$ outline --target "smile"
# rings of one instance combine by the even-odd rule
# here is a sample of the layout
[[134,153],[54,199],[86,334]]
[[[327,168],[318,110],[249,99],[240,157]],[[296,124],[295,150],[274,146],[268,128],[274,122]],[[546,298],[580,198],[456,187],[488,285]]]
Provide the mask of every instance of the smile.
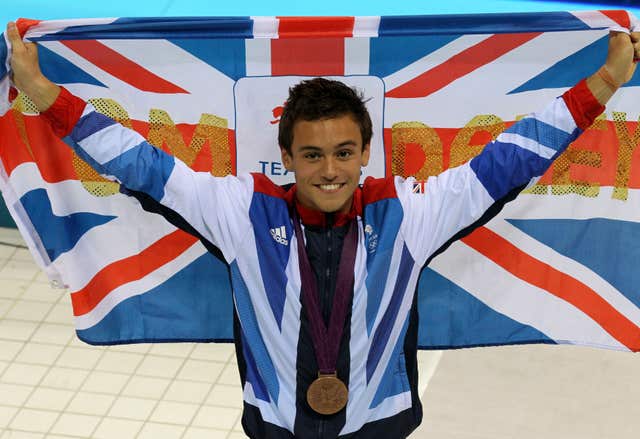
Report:
[[321,190],[325,192],[334,192],[340,189],[340,188],[345,185],[341,183],[337,184],[321,184],[316,186]]

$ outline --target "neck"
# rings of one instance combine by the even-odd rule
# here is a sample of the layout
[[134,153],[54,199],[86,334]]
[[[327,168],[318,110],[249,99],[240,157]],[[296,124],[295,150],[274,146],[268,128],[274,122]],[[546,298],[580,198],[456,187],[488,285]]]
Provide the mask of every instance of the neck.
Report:
[[290,206],[295,206],[303,224],[324,227],[341,226],[347,224],[357,216],[361,214],[360,191],[356,190],[351,200],[350,207],[346,212],[341,211],[329,212],[323,212],[306,206],[299,201],[296,195],[295,185],[286,193],[286,198]]

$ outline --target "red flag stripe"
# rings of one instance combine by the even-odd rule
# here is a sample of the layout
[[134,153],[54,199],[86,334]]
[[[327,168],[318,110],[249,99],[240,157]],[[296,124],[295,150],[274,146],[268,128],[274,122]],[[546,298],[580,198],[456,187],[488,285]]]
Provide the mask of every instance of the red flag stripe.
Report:
[[344,38],[310,38],[308,39],[277,39],[271,40],[271,65],[272,75],[301,75],[312,76],[335,75],[344,75],[345,51]]
[[25,37],[24,36],[31,27],[36,26],[42,21],[40,20],[31,19],[25,18],[19,18],[16,22],[16,27],[21,37]]
[[143,91],[168,94],[173,93],[188,93],[187,91],[168,81],[158,76],[103,44],[94,40],[74,40],[70,41],[60,41],[65,45],[78,54],[106,72],[136,88]]
[[591,318],[613,337],[632,351],[640,351],[640,328],[618,311],[588,286],[570,276],[523,252],[508,241],[489,229],[482,227],[463,239],[463,242],[525,282],[540,288],[573,305]]
[[302,37],[306,39],[310,37],[349,37],[353,36],[353,30],[355,21],[355,17],[278,17],[278,34],[279,38],[300,38]]
[[411,80],[387,92],[385,97],[398,98],[408,98],[425,97],[439,90],[466,75],[540,35],[542,33],[523,33],[519,34],[506,34],[494,35],[452,57],[443,63],[425,72]]
[[624,28],[629,29],[631,28],[631,24],[630,20],[629,15],[626,11],[622,10],[601,10],[600,12]]
[[92,310],[113,290],[123,284],[141,279],[162,266],[170,262],[194,244],[198,239],[180,230],[176,231],[162,238],[136,255],[120,260],[106,266],[94,276],[84,288],[71,294],[74,316],[84,315]]

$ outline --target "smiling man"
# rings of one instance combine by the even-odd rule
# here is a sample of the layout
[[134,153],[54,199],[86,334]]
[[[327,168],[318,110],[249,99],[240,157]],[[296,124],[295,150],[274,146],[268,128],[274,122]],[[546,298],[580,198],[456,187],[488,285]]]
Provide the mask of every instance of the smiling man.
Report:
[[295,174],[295,185],[285,190],[260,174],[220,177],[192,171],[185,164],[150,145],[144,138],[102,115],[91,106],[46,79],[40,71],[35,46],[22,42],[13,23],[6,28],[12,45],[13,83],[31,98],[59,136],[100,173],[114,177],[125,189],[144,193],[181,218],[200,237],[219,250],[229,265],[233,288],[236,322],[234,332],[244,400],[243,427],[251,438],[406,438],[421,421],[422,411],[417,390],[416,346],[418,317],[414,298],[420,271],[428,259],[459,232],[477,222],[491,206],[500,205],[545,171],[557,156],[595,120],[617,88],[630,79],[635,69],[634,58],[640,57],[639,34],[611,34],[606,65],[544,108],[513,125],[470,161],[419,184],[412,178],[368,179],[359,187],[361,168],[369,163],[371,123],[361,95],[341,82],[318,78],[303,82],[292,88],[280,122],[279,140],[284,165]]

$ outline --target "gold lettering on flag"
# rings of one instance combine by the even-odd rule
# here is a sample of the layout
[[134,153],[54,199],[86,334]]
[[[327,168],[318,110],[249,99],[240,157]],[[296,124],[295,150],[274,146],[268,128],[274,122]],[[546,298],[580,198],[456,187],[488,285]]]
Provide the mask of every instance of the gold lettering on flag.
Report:
[[[432,128],[420,122],[400,122],[392,125],[392,175],[413,175],[419,180],[425,180],[430,176],[434,176],[444,171],[442,142],[436,131]],[[407,147],[420,148],[424,155],[424,162],[418,170],[413,172],[407,168]]]
[[177,127],[167,112],[159,109],[151,109],[149,114],[150,126],[148,137],[149,143],[161,149],[166,145],[170,153],[190,167],[194,167],[195,162],[204,147],[208,144],[210,150],[209,154],[211,159],[210,172],[215,176],[224,176],[232,173],[231,157],[229,147],[227,120],[210,114],[202,114],[199,122],[194,131],[188,147],[183,134]]
[[[586,197],[595,197],[599,196],[600,186],[598,182],[580,180],[572,177],[570,168],[573,164],[595,168],[600,168],[602,165],[602,153],[596,151],[585,149],[588,145],[582,143],[578,146],[574,141],[569,148],[556,159],[552,167],[552,180],[551,193],[554,195],[563,195],[574,193]],[[605,116],[601,114],[587,130],[606,131],[607,127]]]
[[632,157],[635,150],[638,146],[640,142],[640,118],[632,137],[629,132],[629,125],[627,122],[627,114],[624,112],[619,112],[613,111],[613,117],[614,125],[619,142],[618,156],[613,198],[621,200],[627,200],[629,183],[631,174],[632,162]]
[[[490,114],[484,115],[477,115],[462,128],[456,135],[451,146],[451,152],[450,167],[455,167],[463,164],[480,153],[486,144],[490,141],[496,139],[498,135],[506,129],[506,126],[502,119],[495,115]],[[479,142],[475,142],[473,138],[483,133],[489,134],[490,138],[484,138]]]

